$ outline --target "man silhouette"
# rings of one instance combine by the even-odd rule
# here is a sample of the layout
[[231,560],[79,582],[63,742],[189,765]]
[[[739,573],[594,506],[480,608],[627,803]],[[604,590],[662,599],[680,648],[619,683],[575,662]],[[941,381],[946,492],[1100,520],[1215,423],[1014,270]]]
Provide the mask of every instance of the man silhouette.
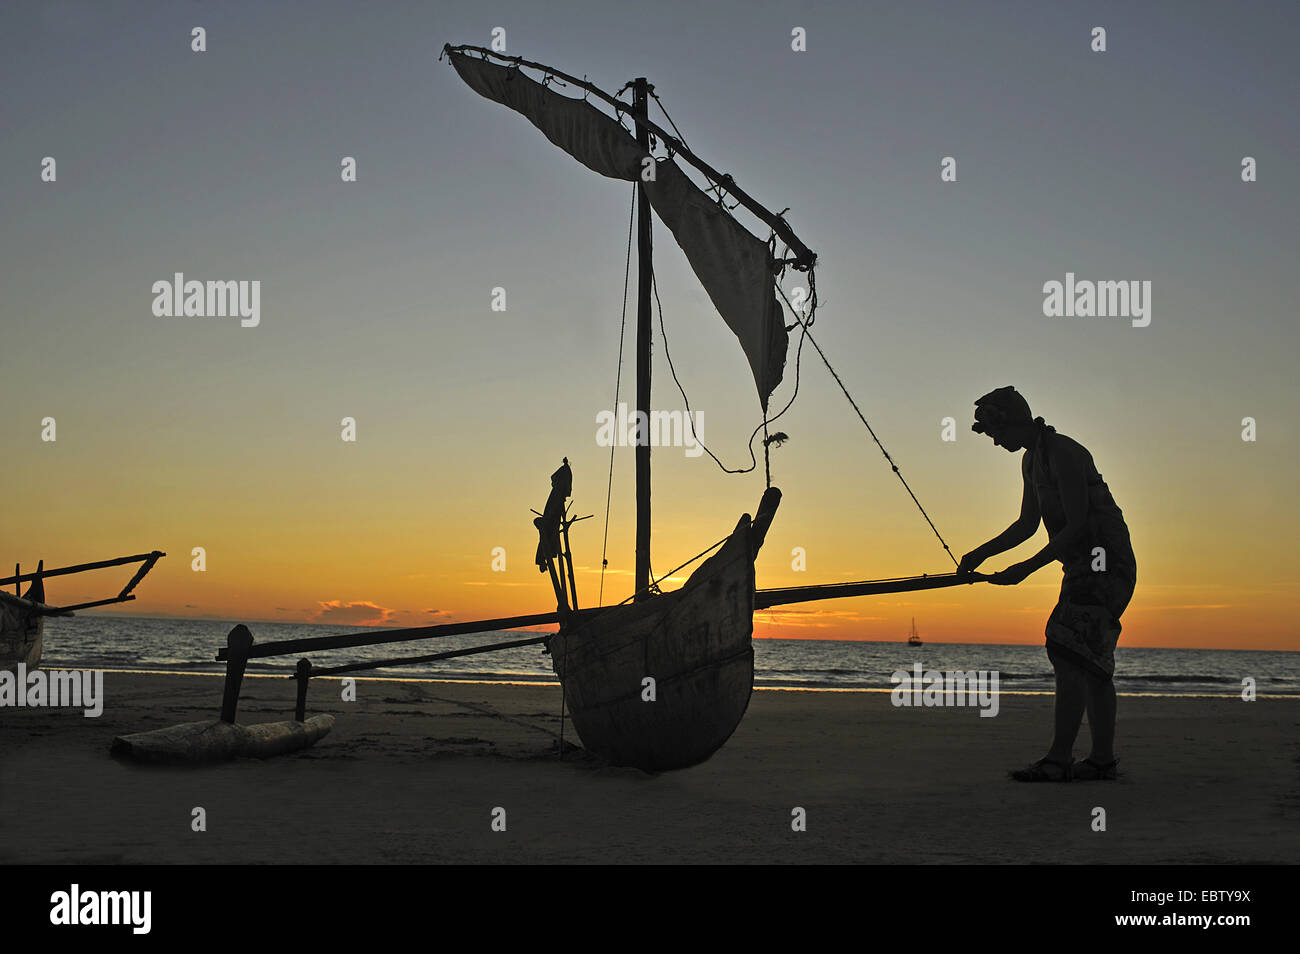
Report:
[[[1010,452],[1025,450],[1021,464],[1024,488],[1020,515],[1010,528],[962,557],[957,573],[968,573],[992,556],[1011,549],[1033,537],[1041,521],[1048,531],[1049,541],[1037,554],[992,576],[989,582],[1012,586],[1052,561],[1062,562],[1064,575],[1059,599],[1046,624],[1046,649],[1056,675],[1055,736],[1048,754],[1030,766],[1009,773],[1013,779],[1027,782],[1115,779],[1117,760],[1113,752],[1115,726],[1114,651],[1121,628],[1119,618],[1131,599],[1136,581],[1136,563],[1124,518],[1086,448],[1033,416],[1027,403],[1010,385],[995,390],[976,401],[974,429]],[[1086,708],[1092,740],[1092,752],[1081,762],[1073,762],[1073,747]]]

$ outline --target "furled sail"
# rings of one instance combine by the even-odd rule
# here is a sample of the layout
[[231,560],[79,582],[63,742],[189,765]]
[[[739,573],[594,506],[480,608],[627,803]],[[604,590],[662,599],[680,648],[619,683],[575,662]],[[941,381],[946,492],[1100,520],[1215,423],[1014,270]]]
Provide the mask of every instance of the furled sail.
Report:
[[[669,158],[655,163],[655,180],[643,183],[653,209],[673,234],[720,315],[739,340],[749,362],[763,408],[782,377],[788,338],[774,290],[775,264],[768,244],[751,234],[697,186]],[[476,93],[520,112],[552,142],[592,170],[607,177],[636,181],[640,178],[644,153],[627,129],[588,102],[556,93],[515,67],[500,66],[485,59],[449,49],[448,55],[458,74]]]
[[587,102],[554,93],[515,67],[505,67],[461,52],[448,52],[451,63],[465,83],[482,96],[509,107],[525,116],[555,144],[594,171],[608,177],[630,180],[637,178],[643,154],[633,137],[616,121]]
[[720,315],[740,341],[748,359],[764,410],[771,393],[781,381],[787,348],[788,336],[774,291],[774,263],[769,245],[754,236],[721,208],[718,203],[693,184],[671,158],[657,162],[655,181],[644,183],[653,209],[673,234]]

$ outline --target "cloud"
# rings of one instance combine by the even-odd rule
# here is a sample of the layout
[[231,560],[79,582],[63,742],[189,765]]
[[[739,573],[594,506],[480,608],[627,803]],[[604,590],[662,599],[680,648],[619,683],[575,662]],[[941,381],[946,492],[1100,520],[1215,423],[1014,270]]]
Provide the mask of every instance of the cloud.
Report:
[[319,608],[314,617],[314,621],[329,624],[368,626],[383,626],[391,622],[395,614],[393,610],[368,601],[359,601],[345,602],[338,600],[318,601]]
[[429,608],[424,611],[425,614],[436,617],[448,617],[453,616],[451,612],[446,610]]
[[887,617],[865,615],[848,610],[798,609],[770,609],[755,611],[756,620],[768,624],[779,624],[784,627],[797,627],[828,628],[841,626],[844,622],[886,621]]

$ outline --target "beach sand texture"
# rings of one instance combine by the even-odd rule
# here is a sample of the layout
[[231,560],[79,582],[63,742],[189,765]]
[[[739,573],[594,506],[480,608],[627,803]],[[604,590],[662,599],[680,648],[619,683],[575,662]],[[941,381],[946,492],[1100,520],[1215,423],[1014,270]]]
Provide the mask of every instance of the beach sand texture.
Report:
[[[1050,738],[1052,697],[1004,694],[996,718],[981,718],[976,708],[894,708],[887,693],[757,691],[735,736],[709,761],[695,768],[656,775],[601,765],[579,753],[557,759],[559,687],[361,680],[356,703],[340,701],[338,680],[314,681],[307,711],[334,713],[338,726],[317,747],[275,759],[183,768],[134,765],[108,756],[116,736],[215,716],[220,706],[220,677],[109,672],[103,716],[86,719],[77,708],[0,710],[0,863],[697,863],[1296,863],[1300,852],[1300,699],[1231,700],[1200,697],[1120,697],[1117,749],[1125,772],[1117,783],[1016,784],[1004,774],[1042,755]],[[239,721],[249,723],[291,719],[295,686],[288,679],[246,677]],[[207,831],[190,830],[194,807],[205,808]],[[806,831],[792,831],[792,809],[806,809]],[[1093,831],[1093,808],[1106,811],[1106,832]],[[492,811],[505,808],[506,831],[492,830]],[[1075,756],[1086,755],[1086,723]]]

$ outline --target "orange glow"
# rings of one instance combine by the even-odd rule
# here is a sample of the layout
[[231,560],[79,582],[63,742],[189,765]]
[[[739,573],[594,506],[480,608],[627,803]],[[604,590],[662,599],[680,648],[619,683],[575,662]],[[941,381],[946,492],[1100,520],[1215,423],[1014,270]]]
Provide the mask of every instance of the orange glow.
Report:
[[[138,600],[111,613],[335,623],[351,626],[409,626],[550,611],[554,604],[548,578],[532,565],[535,538],[528,507],[542,504],[547,466],[520,493],[512,473],[497,470],[431,494],[415,479],[354,500],[326,479],[277,492],[271,484],[237,501],[217,482],[200,494],[159,482],[141,497],[125,486],[101,499],[71,496],[55,521],[19,514],[12,539],[41,541],[22,556],[28,570],[43,556],[48,566],[108,557],[158,546],[169,554],[137,590]],[[1294,649],[1298,591],[1292,581],[1250,570],[1250,566],[1288,565],[1281,543],[1223,550],[1221,568],[1211,574],[1175,534],[1158,547],[1141,548],[1140,539],[1159,537],[1133,520],[1140,565],[1138,589],[1124,619],[1123,644],[1152,647]],[[914,615],[926,642],[1038,644],[1058,590],[1059,566],[1053,564],[1014,588],[981,584],[923,592],[790,605],[755,614],[755,637],[902,641]],[[788,493],[756,565],[759,588],[947,571],[937,542],[917,530],[915,518],[897,505],[884,514],[847,506],[849,491],[805,496]],[[686,514],[673,515],[666,492],[654,540],[655,570],[662,573],[724,535],[759,496],[717,493],[704,505],[696,498]],[[576,525],[573,536],[580,603],[593,605],[600,582],[600,517]],[[628,594],[631,577],[630,507],[616,505],[604,602],[616,602]],[[48,581],[49,600],[64,603],[110,595],[129,577],[129,567]],[[968,547],[990,536],[1015,514],[1000,513],[1001,520],[975,513],[955,522],[985,527],[985,535],[963,533]],[[1032,553],[1047,539],[1042,531],[1032,542],[985,565],[994,571]],[[808,571],[793,571],[791,554],[797,545],[807,552]],[[206,572],[191,570],[194,546],[205,547]],[[505,547],[506,570],[492,571],[493,547]],[[56,500],[62,476],[51,469],[49,495]],[[867,547],[856,542],[882,535],[893,544]],[[417,518],[401,500],[428,501]],[[591,488],[578,486],[579,500],[592,501]],[[580,463],[599,474],[595,460]]]

